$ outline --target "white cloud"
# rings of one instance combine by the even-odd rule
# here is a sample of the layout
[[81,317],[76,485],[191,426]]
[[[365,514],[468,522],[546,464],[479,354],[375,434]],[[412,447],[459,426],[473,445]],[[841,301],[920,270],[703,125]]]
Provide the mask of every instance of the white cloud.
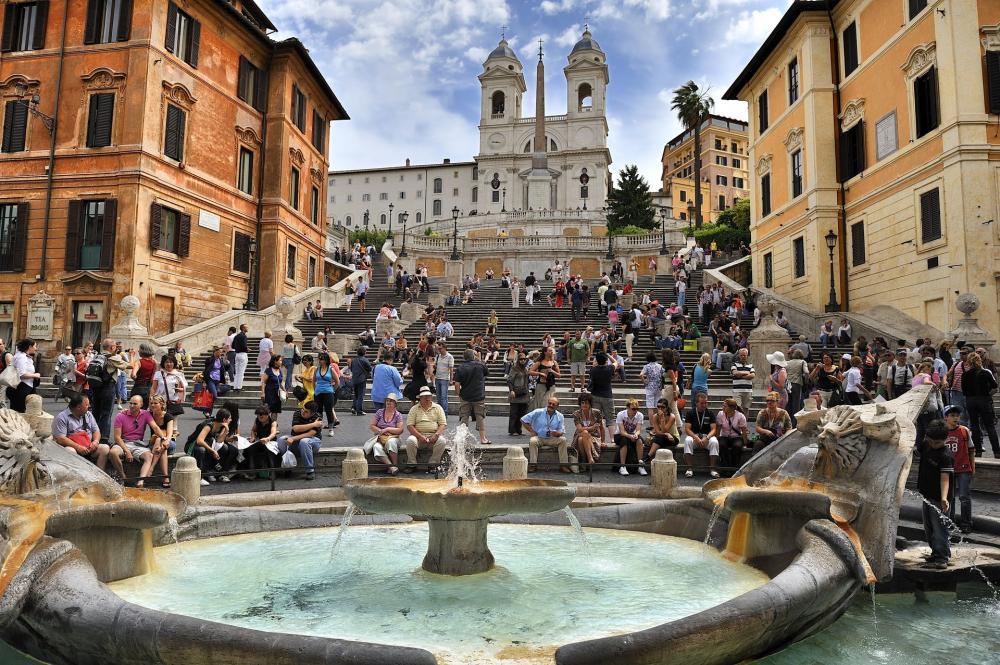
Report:
[[763,42],[777,24],[784,12],[774,7],[763,10],[743,11],[731,20],[724,39],[725,45],[740,44],[750,44],[757,45]]
[[544,13],[550,15],[568,11],[576,6],[576,0],[544,0],[539,4],[539,9]]
[[748,120],[748,107],[747,103],[737,100],[730,100],[716,99],[714,113],[727,117],[744,121]]
[[573,24],[553,39],[555,45],[562,47],[571,47],[576,44],[583,32],[582,26],[578,24]]
[[465,52],[465,56],[469,59],[480,64],[485,61],[491,51],[483,47],[474,46],[468,48]]
[[536,34],[517,50],[518,52],[525,61],[533,59],[537,56],[539,45],[539,40],[542,40],[543,50],[549,39],[548,33],[543,33],[541,34]]

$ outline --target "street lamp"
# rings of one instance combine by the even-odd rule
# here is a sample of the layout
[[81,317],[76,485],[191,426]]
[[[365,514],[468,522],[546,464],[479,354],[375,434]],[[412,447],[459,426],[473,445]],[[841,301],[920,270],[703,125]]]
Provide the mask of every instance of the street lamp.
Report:
[[389,218],[389,224],[387,236],[387,239],[393,239],[392,226],[392,216],[394,205],[393,203],[390,203],[388,207],[389,211],[388,220]]
[[840,311],[840,306],[837,299],[834,276],[834,270],[833,253],[838,238],[831,228],[828,232],[825,237],[826,244],[829,252],[830,284],[829,302],[826,306],[826,312],[836,312]]
[[660,207],[661,221],[661,244],[660,255],[668,255],[668,250],[665,241],[665,225],[667,217],[667,211],[666,207]]
[[689,204],[687,209],[688,211],[688,222],[687,237],[693,237],[692,228],[692,221],[694,217],[695,211],[695,207],[693,204]]
[[366,209],[363,215],[363,219],[366,233],[367,233],[369,224],[369,210]]
[[505,205],[506,194],[506,190],[505,186],[502,190],[502,208],[501,212],[506,212]]
[[610,209],[606,206],[603,210],[605,216],[608,232],[608,250],[605,258],[608,260],[614,260],[613,241],[613,233],[610,225],[607,221],[607,216]]
[[403,232],[402,245],[399,257],[406,257],[407,255],[405,246],[406,240],[406,227],[408,216],[408,212],[404,211],[401,215],[402,220],[403,224]]
[[460,259],[460,257],[457,248],[457,221],[459,214],[459,210],[456,205],[452,210],[453,221],[454,225],[453,242],[453,248],[451,256],[451,260],[456,261]]
[[587,210],[586,202],[589,191],[588,183],[590,178],[585,169],[584,169],[579,177],[579,181],[581,186],[581,196],[583,200],[583,210]]
[[243,306],[243,310],[253,311],[257,310],[255,301],[254,284],[255,256],[257,249],[256,237],[250,236],[248,251],[249,260],[248,269],[248,287],[247,298]]
[[28,93],[27,85],[22,80],[14,85],[15,93],[18,97],[17,101],[24,105],[31,114],[39,118],[50,134],[51,136],[54,131],[55,121],[54,117],[48,115],[38,110],[37,106],[40,102],[40,95],[36,92],[31,95],[29,99],[25,99]]

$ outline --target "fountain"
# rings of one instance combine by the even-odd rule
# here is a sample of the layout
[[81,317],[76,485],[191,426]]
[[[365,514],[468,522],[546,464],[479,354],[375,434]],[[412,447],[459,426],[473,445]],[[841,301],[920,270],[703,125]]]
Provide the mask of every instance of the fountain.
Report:
[[377,513],[399,513],[426,519],[429,527],[429,543],[422,567],[429,572],[450,575],[467,575],[485,572],[493,568],[494,558],[487,544],[487,526],[490,518],[503,515],[523,513],[546,513],[563,509],[574,499],[576,489],[560,481],[535,480],[493,481],[478,479],[475,461],[470,461],[467,444],[472,437],[463,423],[458,427],[452,440],[452,459],[447,477],[440,480],[418,480],[391,478],[357,479],[345,485],[345,492],[352,504],[366,511]]

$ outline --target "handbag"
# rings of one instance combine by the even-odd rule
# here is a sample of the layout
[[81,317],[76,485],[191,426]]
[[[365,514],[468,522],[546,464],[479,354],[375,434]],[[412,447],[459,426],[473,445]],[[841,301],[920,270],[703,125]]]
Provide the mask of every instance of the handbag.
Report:
[[20,383],[20,375],[15,367],[10,363],[0,374],[0,386],[14,388]]
[[301,352],[298,346],[295,346],[293,355],[292,359],[293,361],[293,365],[297,365],[301,364]]
[[338,400],[353,400],[353,386],[349,384],[345,383],[341,383],[337,389],[335,395]]
[[196,410],[206,413],[206,414],[211,413],[214,405],[214,398],[211,392],[207,390],[203,390],[195,393],[192,402],[192,407]]
[[281,468],[295,468],[297,465],[297,460],[294,454],[291,450],[286,450],[282,456],[281,461]]
[[283,387],[279,387],[278,391],[279,397],[279,399],[283,402],[288,399],[286,398],[288,397],[287,392]]
[[168,402],[166,408],[167,413],[173,416],[179,416],[184,414],[185,412],[183,405],[177,402]]

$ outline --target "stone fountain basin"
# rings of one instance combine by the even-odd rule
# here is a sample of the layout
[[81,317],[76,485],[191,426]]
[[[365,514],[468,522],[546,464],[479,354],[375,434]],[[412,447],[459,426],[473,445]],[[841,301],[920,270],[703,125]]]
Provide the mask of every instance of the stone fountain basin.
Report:
[[398,478],[356,479],[343,487],[348,499],[366,512],[403,514],[431,519],[464,520],[481,520],[496,516],[520,513],[547,513],[563,509],[575,498],[576,489],[561,481],[543,480],[519,480],[515,481],[487,480],[456,486],[453,479],[425,480]]

